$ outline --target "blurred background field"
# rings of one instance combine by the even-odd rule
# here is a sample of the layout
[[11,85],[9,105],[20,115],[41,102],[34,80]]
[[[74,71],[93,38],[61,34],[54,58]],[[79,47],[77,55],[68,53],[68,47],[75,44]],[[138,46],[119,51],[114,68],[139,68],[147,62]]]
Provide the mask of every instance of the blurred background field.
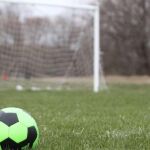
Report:
[[[38,91],[43,90],[50,91],[57,90],[55,91],[66,90],[68,91],[79,90],[83,91],[88,90],[92,90],[92,88],[91,86],[93,81],[92,80],[92,76],[91,78],[87,77],[81,78],[82,77],[71,78],[67,79],[67,82],[63,83],[63,79],[59,77],[51,78],[34,78],[29,80],[21,79],[17,79],[13,78],[8,80],[9,81],[0,80],[0,91],[5,90],[12,90],[16,89],[17,85],[20,85],[20,82],[23,89],[24,90],[34,90],[34,88]],[[109,86],[116,85],[126,85],[130,84],[135,85],[150,85],[150,77],[145,75],[146,76],[105,76],[105,81],[107,86],[105,88],[100,90],[105,90],[109,89]],[[61,84],[60,84],[62,81],[62,87]],[[59,82],[59,87],[58,85]]]

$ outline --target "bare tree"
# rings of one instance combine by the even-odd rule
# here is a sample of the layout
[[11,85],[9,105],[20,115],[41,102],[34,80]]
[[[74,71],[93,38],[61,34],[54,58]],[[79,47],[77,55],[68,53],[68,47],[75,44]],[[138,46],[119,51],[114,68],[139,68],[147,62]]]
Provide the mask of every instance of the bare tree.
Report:
[[102,16],[102,21],[101,19],[102,26],[101,30],[102,34],[102,48],[104,51],[105,70],[109,73],[113,73],[126,74],[130,75],[131,74],[145,74],[149,73],[149,51],[146,45],[148,44],[148,34],[146,29],[147,25],[147,22],[148,18],[147,13],[149,10],[146,6],[146,0],[145,1],[141,0],[126,0],[122,1],[116,0],[105,0],[103,2],[101,14]]

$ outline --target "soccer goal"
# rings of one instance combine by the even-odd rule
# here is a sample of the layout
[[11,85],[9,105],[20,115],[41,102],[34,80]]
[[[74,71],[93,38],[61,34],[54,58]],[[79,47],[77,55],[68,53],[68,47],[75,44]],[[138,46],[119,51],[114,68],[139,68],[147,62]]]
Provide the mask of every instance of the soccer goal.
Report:
[[49,90],[58,89],[56,90],[65,89],[91,89],[95,92],[97,92],[105,87],[105,81],[103,75],[100,47],[100,12],[98,6],[90,5],[78,5],[52,4],[47,1],[43,1],[39,2],[31,0],[30,1],[24,0],[0,0],[0,73],[1,77],[0,82],[0,88],[13,88],[17,85],[19,89],[31,89],[36,90],[45,89]]

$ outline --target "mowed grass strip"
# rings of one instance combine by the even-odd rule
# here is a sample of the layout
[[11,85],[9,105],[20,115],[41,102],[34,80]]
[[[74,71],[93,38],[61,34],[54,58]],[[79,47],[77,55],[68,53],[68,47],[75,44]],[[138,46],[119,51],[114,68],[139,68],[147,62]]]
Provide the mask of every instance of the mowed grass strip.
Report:
[[89,91],[49,91],[51,92],[43,91],[39,92],[25,91],[21,92],[13,91],[6,91],[0,92],[0,108],[9,107],[19,107],[24,109],[31,113],[33,117],[37,120],[40,131],[40,142],[38,150],[146,150],[150,150],[150,86],[146,85],[112,85],[107,91],[103,91],[97,94]]

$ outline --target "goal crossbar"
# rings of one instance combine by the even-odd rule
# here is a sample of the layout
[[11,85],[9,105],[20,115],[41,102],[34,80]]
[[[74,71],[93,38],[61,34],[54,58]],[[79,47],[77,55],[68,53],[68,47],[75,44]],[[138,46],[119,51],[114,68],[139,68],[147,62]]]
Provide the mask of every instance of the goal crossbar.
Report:
[[92,5],[84,5],[86,4],[82,5],[80,5],[74,4],[76,5],[72,4],[74,5],[68,4],[59,4],[53,3],[47,0],[45,1],[46,0],[41,1],[33,0],[0,0],[0,2],[4,2],[8,3],[6,2],[13,3],[19,3],[23,4],[21,3],[27,4],[31,4],[46,5],[50,5],[54,7],[58,7],[73,8],[78,9],[93,10],[97,10],[98,8],[98,6]]

